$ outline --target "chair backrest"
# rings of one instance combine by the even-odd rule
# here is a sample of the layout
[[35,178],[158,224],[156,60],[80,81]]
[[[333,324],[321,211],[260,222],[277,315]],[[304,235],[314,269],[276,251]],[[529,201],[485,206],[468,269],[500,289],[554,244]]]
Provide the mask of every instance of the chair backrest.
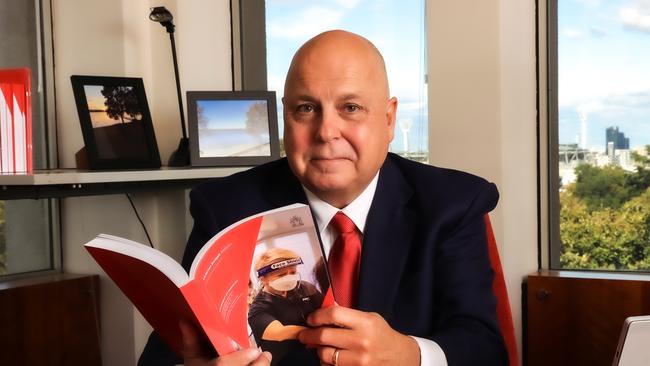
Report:
[[519,366],[519,361],[514,326],[507,290],[505,283],[503,271],[501,264],[497,246],[489,216],[487,213],[484,217],[489,254],[492,267],[494,271],[493,291],[497,300],[497,313],[500,330],[507,348],[509,361],[509,366]]

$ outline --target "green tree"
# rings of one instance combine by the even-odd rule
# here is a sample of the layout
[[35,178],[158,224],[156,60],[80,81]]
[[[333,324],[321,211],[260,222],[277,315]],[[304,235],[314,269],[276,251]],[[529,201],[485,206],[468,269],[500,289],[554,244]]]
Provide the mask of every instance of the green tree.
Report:
[[650,145],[647,145],[645,154],[631,153],[636,165],[636,172],[628,172],[616,166],[600,167],[582,165],[576,168],[576,182],[563,187],[560,193],[560,235],[562,246],[560,261],[563,268],[586,269],[636,270],[650,270]]
[[576,176],[575,195],[584,201],[590,211],[596,210],[608,207],[613,209],[617,209],[633,195],[627,183],[629,173],[617,166],[596,167],[586,164],[582,164],[575,168]]
[[561,194],[560,233],[563,248],[560,259],[563,268],[609,269],[614,270],[650,270],[650,188],[640,195],[629,200],[617,210],[607,207],[597,210],[589,210],[586,203],[575,195],[571,186]]
[[267,107],[265,102],[257,102],[252,104],[251,104],[246,114],[246,119],[245,123],[247,133],[261,135],[269,132],[268,119],[268,114]]
[[631,192],[634,196],[640,194],[650,187],[650,145],[645,146],[646,153],[645,156],[636,152],[632,152],[631,156],[636,166],[636,173],[628,175],[627,184]]
[[650,169],[650,145],[646,145],[645,148],[645,155],[640,154],[634,150],[631,154],[632,158],[634,161],[636,166],[642,168],[646,169]]
[[135,120],[140,120],[142,116],[136,93],[133,87],[123,86],[104,86],[101,91],[101,93],[106,99],[104,104],[107,107],[106,112],[109,117],[116,120],[120,119],[122,123],[129,122]]
[[209,127],[208,124],[209,121],[206,115],[205,116],[205,111],[201,104],[197,103],[197,124],[199,129],[206,129]]

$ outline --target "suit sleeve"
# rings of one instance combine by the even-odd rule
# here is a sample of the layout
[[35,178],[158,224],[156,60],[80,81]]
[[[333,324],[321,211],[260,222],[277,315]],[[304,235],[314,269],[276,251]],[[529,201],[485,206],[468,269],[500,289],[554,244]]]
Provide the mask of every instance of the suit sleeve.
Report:
[[[189,273],[193,259],[201,248],[218,230],[216,221],[210,207],[209,203],[198,189],[190,191],[190,212],[194,220],[194,224],[187,243],[182,261],[182,267]],[[154,330],[150,336],[138,362],[138,366],[170,366],[184,363],[183,360],[176,355],[162,340]]]
[[463,215],[439,244],[437,253],[436,268],[436,292],[438,296],[436,303],[436,331],[431,338],[443,349],[449,365],[508,365],[507,355],[496,317],[496,300],[492,291],[493,271],[490,263],[487,245],[486,230],[483,218],[496,204],[498,197],[496,187],[492,184],[486,184],[476,195]]
[[182,267],[189,273],[193,260],[205,243],[217,233],[221,229],[215,216],[215,208],[211,206],[210,202],[200,190],[196,189],[190,192],[190,213],[194,222],[192,230],[189,236],[182,261]]

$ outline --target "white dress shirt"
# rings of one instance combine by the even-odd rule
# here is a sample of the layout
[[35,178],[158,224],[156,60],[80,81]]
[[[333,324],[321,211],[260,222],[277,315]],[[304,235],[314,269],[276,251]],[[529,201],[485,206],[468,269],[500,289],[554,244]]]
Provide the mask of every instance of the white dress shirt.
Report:
[[[338,211],[341,211],[351,219],[357,227],[361,233],[362,242],[363,244],[363,235],[366,221],[377,186],[378,178],[378,172],[366,189],[353,201],[341,210],[320,199],[313,193],[303,186],[305,192],[310,206],[315,215],[315,219],[317,224],[326,256],[329,256],[329,252],[338,235],[338,233],[328,224]],[[420,351],[420,365],[424,365],[447,366],[446,356],[440,346],[435,342],[431,340],[419,337],[411,336],[418,344]]]

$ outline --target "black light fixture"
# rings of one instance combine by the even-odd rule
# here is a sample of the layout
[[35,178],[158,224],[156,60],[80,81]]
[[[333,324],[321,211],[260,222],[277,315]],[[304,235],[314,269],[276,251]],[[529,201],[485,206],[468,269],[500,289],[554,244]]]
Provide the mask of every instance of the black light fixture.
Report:
[[186,166],[190,164],[189,146],[189,142],[186,129],[182,98],[179,77],[177,59],[174,36],[174,31],[173,16],[164,6],[151,8],[149,19],[162,25],[170,36],[174,70],[181,122],[182,132],[182,137],[179,143],[178,149],[171,154],[168,164],[170,166]]

